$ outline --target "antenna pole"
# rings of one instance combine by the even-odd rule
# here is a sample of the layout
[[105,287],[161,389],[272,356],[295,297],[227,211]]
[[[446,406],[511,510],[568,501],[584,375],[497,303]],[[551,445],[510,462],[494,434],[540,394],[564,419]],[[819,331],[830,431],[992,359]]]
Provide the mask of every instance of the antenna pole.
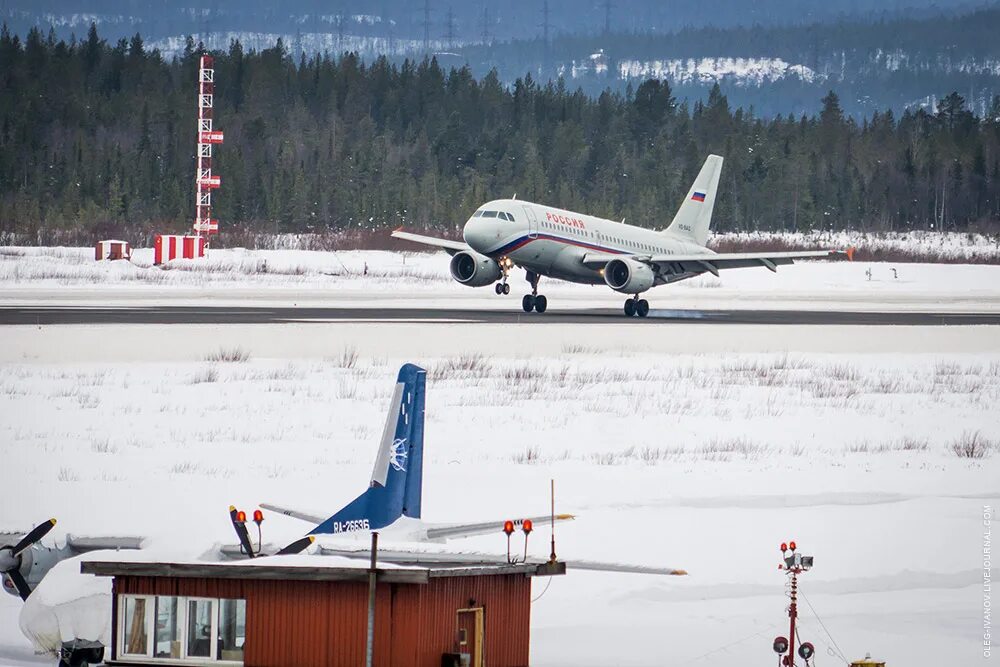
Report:
[[557,559],[556,555],[554,531],[554,479],[550,479],[550,498],[551,502],[550,511],[551,540],[550,563],[555,563]]
[[793,569],[791,575],[791,602],[789,608],[790,630],[788,654],[786,660],[786,665],[794,666],[794,653],[796,641],[795,629],[797,614],[797,579],[798,571]]
[[372,667],[373,663],[374,626],[375,618],[377,550],[378,546],[378,532],[372,532],[369,578],[369,590],[366,649],[366,667]]

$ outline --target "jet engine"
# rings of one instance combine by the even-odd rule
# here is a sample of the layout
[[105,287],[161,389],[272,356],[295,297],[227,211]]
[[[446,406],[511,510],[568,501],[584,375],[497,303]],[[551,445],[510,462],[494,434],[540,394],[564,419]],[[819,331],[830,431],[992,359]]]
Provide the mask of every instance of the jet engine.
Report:
[[607,285],[616,291],[628,294],[638,294],[646,291],[653,286],[655,278],[653,270],[646,264],[630,259],[615,259],[608,262],[604,270],[604,278]]
[[502,275],[502,270],[496,261],[488,257],[472,251],[461,251],[454,255],[450,263],[450,271],[453,278],[461,284],[472,287],[483,287],[499,280]]

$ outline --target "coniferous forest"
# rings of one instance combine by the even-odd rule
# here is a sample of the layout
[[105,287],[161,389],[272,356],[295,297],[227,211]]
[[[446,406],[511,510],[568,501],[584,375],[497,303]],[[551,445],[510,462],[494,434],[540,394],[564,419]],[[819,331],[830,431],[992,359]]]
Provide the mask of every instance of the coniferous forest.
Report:
[[[624,92],[588,96],[559,82],[535,82],[528,75],[505,87],[494,72],[477,81],[467,68],[445,70],[432,59],[394,64],[382,58],[368,63],[351,54],[294,59],[283,46],[247,53],[235,42],[226,53],[216,53],[216,125],[227,137],[215,153],[214,170],[223,180],[212,202],[223,231],[219,243],[238,229],[269,233],[386,230],[403,225],[452,232],[486,199],[513,196],[651,227],[666,226],[708,152],[726,157],[714,226],[716,230],[849,229],[898,231],[920,229],[996,231],[1000,226],[1000,96],[983,118],[972,114],[959,94],[942,91],[936,111],[880,112],[859,121],[845,116],[835,90],[818,101],[813,115],[764,118],[731,106],[716,86],[706,100],[678,101],[666,81],[647,80]],[[193,217],[198,47],[190,41],[183,57],[165,63],[158,52],[145,50],[141,36],[109,44],[92,28],[83,40],[67,42],[35,30],[21,38],[4,29],[0,38],[0,241],[10,243],[84,243],[110,235],[145,244],[152,233],[187,230]]]

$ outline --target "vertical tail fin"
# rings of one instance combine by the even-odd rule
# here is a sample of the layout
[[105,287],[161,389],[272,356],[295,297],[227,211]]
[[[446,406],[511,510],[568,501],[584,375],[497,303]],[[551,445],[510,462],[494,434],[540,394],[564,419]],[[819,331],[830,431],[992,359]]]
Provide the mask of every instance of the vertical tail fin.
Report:
[[400,369],[393,392],[385,426],[368,489],[345,507],[313,529],[310,533],[338,533],[356,530],[378,530],[392,523],[402,515],[418,519],[421,513],[422,473],[426,371],[412,364],[405,364]]
[[670,225],[664,232],[686,241],[691,241],[700,246],[706,245],[724,159],[717,155],[709,155]]

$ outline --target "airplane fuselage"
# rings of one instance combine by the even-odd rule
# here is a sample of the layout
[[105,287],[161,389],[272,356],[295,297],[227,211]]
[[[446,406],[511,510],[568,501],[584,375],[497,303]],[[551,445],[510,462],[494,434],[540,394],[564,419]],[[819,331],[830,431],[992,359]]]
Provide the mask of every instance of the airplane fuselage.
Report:
[[585,264],[582,259],[589,253],[630,256],[677,254],[713,254],[708,248],[674,237],[669,234],[583,214],[520,200],[502,199],[488,202],[478,209],[466,222],[463,233],[465,242],[475,251],[498,261],[504,258],[537,274],[583,284],[604,284],[602,269],[594,264]]

